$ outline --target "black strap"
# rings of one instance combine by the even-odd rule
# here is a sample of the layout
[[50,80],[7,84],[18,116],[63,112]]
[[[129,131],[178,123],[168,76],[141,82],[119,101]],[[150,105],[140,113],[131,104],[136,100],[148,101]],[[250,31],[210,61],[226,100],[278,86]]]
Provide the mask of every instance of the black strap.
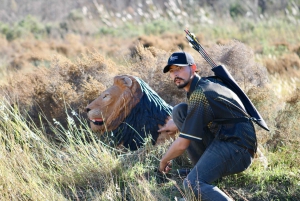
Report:
[[[220,125],[225,124],[233,124],[237,123],[246,122],[252,121],[256,123],[256,118],[250,117],[238,117],[240,118],[236,118],[220,119],[215,119],[210,123],[215,123]],[[211,135],[215,136],[215,134],[211,132],[208,126],[208,125],[204,127],[203,130],[208,133],[213,134]]]
[[240,118],[236,118],[220,119],[214,119],[213,122],[219,124],[230,124],[243,122],[247,122],[252,121],[256,122],[256,119],[252,117],[238,117]]

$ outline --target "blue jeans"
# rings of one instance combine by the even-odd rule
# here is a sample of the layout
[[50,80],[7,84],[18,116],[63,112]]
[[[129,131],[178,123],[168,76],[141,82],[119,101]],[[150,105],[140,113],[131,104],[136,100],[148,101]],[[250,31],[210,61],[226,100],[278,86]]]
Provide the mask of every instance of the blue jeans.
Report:
[[[217,187],[210,184],[213,182],[224,176],[225,176],[241,172],[245,170],[250,166],[252,162],[252,158],[249,152],[244,148],[234,144],[230,142],[214,139],[212,143],[204,150],[199,149],[199,143],[192,141],[190,145],[187,150],[188,155],[192,157],[191,159],[194,165],[192,170],[184,180],[183,184],[188,195],[191,190],[193,193],[192,197],[203,200],[216,201],[231,200],[228,196]],[[180,131],[180,129],[182,124],[186,116],[187,110],[187,104],[181,103],[173,108],[172,116],[174,121]]]

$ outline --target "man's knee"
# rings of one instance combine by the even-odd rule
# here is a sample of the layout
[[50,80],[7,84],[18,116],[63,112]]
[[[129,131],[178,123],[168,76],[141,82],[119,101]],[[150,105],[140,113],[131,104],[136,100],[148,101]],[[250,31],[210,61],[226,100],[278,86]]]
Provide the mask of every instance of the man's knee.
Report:
[[179,129],[180,131],[181,126],[183,123],[185,119],[186,118],[188,105],[185,103],[181,103],[173,107],[172,113],[172,117],[174,122]]
[[185,103],[181,103],[179,104],[174,106],[173,108],[172,115],[179,115],[177,114],[181,115],[186,116],[187,112],[188,105]]

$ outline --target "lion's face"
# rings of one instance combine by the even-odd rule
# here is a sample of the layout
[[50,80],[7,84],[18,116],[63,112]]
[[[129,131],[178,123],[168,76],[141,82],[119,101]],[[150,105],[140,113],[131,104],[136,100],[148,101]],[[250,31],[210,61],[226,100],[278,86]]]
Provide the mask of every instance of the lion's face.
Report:
[[119,125],[125,118],[129,114],[131,110],[139,101],[142,96],[142,92],[138,83],[133,76],[123,75],[121,76],[116,76],[114,79],[114,84],[109,88],[100,94],[100,96],[92,102],[86,107],[87,114],[90,121],[91,129],[94,131],[104,132],[105,131],[110,131],[116,129]]

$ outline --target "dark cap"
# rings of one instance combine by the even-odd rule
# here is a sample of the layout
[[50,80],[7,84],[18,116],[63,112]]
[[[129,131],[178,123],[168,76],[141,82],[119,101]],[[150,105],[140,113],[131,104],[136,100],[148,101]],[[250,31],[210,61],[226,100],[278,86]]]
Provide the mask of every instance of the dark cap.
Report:
[[191,65],[195,63],[193,58],[189,53],[183,52],[175,52],[169,57],[168,62],[168,64],[164,67],[163,72],[166,73],[169,71],[170,67],[170,66],[174,65],[179,66],[184,66]]

